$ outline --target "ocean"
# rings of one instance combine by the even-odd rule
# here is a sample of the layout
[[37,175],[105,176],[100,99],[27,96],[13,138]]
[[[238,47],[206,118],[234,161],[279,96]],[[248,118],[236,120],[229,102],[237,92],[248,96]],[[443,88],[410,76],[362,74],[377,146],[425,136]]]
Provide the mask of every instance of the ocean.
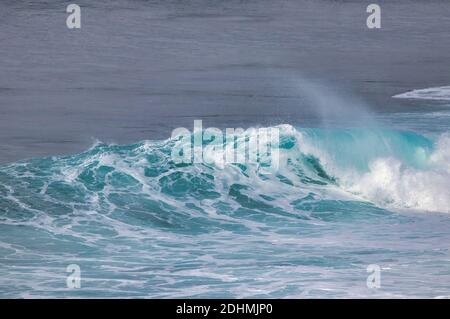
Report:
[[[377,1],[382,9],[382,28],[376,31],[366,28],[366,4],[359,1],[205,1],[77,1],[81,8],[81,29],[68,30],[66,23],[68,1],[1,1],[0,10],[0,298],[414,298],[448,298],[450,294],[450,100],[449,55],[450,5],[449,1]],[[260,129],[276,129],[280,135],[275,147],[281,164],[273,174],[263,174],[256,164],[176,163],[171,153],[178,140],[170,134],[179,126],[193,131],[194,120],[202,120],[205,128],[243,128],[246,139]]]

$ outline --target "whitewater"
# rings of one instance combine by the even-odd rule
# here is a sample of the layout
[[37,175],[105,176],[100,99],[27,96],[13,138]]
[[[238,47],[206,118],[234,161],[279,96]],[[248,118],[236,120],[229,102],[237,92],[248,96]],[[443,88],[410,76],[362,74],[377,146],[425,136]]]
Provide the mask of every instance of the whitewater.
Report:
[[[450,135],[445,132],[431,137],[412,132],[377,128],[304,128],[283,124],[275,127],[280,130],[279,150],[280,166],[275,174],[260,174],[257,165],[176,164],[171,159],[171,150],[180,141],[175,138],[124,145],[97,143],[87,151],[76,155],[31,159],[0,167],[0,267],[2,296],[27,297],[95,296],[110,297],[314,297],[417,296],[440,297],[449,295],[449,271],[448,233],[450,206]],[[383,270],[383,289],[371,290],[366,287],[366,266],[377,263]],[[65,267],[70,264],[80,265],[83,276],[83,289],[67,289]],[[419,291],[407,288],[418,285],[417,280],[426,283]],[[245,134],[251,134],[256,130],[248,129]]]

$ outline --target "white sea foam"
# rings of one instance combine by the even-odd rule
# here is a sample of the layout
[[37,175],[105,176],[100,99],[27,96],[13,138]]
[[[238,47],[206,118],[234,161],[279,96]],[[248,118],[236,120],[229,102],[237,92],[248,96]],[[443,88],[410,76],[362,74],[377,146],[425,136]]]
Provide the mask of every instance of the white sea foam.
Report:
[[426,168],[415,168],[394,157],[380,157],[369,162],[369,172],[358,173],[353,170],[341,170],[333,168],[334,174],[339,179],[341,188],[362,197],[381,207],[403,208],[450,213],[450,138],[449,134],[444,134],[437,140],[433,151],[426,159]]
[[444,86],[442,87],[438,87],[414,90],[393,96],[394,98],[415,99],[437,100],[450,101],[450,86]]
[[[450,282],[440,274],[448,257],[448,218],[435,214],[419,218],[390,213],[375,206],[449,212],[450,150],[450,135],[444,134],[434,141],[418,134],[380,129],[297,129],[290,125],[280,125],[280,168],[277,174],[259,175],[257,165],[175,165],[170,162],[170,147],[174,141],[145,142],[134,145],[99,145],[84,153],[69,157],[33,160],[0,168],[0,198],[2,231],[0,235],[0,253],[8,266],[3,283],[3,296],[22,297],[50,296],[91,296],[95,293],[105,297],[176,298],[218,296],[242,298],[259,297],[313,297],[384,296],[444,296],[446,291],[429,288],[428,282]],[[380,260],[395,260],[382,265],[384,290],[368,293],[365,286],[366,266]],[[64,288],[65,279],[61,271],[72,261],[82,268],[84,288],[76,292]],[[389,283],[403,276],[421,278],[425,284],[420,292]],[[361,288],[353,288],[355,280],[361,280]]]

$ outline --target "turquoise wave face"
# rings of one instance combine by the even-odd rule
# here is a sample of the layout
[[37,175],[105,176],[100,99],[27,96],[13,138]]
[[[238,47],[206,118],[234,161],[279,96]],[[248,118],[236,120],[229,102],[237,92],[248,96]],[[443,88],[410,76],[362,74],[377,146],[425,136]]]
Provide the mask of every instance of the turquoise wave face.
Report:
[[[399,209],[448,212],[450,197],[448,193],[449,173],[447,135],[433,141],[415,133],[365,129],[298,129],[284,124],[280,128],[280,168],[272,175],[260,174],[257,165],[231,164],[221,168],[211,164],[177,164],[171,158],[171,151],[177,140],[146,142],[123,146],[99,144],[79,155],[35,159],[0,167],[0,251],[2,279],[0,286],[3,296],[24,296],[31,294],[54,296],[129,296],[178,297],[182,296],[225,297],[325,295],[336,296],[373,293],[368,291],[346,290],[340,280],[361,276],[361,286],[365,284],[365,265],[376,262],[380,254],[384,254],[395,263],[401,263],[409,254],[404,252],[408,245],[396,242],[397,234],[411,230],[409,225],[422,220],[422,216],[393,213]],[[68,290],[65,286],[65,266],[78,263],[86,276],[84,289]],[[306,272],[311,280],[326,281],[330,284],[306,289],[299,277]],[[371,241],[380,233],[385,233],[379,243]],[[426,235],[417,228],[417,239]]]
[[301,130],[306,136],[308,143],[314,143],[318,149],[322,150],[331,156],[336,165],[342,168],[348,168],[355,169],[359,171],[368,171],[370,163],[378,158],[394,157],[415,168],[426,168],[429,155],[433,149],[433,142],[427,138],[412,132],[403,132],[387,130],[373,129],[363,129],[355,128],[353,129],[330,130],[322,129],[307,129]]

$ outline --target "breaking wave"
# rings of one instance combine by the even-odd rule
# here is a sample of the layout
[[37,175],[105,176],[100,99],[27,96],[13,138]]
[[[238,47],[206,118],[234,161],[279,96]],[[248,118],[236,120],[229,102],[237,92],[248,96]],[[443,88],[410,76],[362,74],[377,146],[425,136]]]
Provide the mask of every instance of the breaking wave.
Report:
[[131,222],[187,227],[210,215],[228,218],[240,210],[245,209],[299,216],[309,216],[308,204],[325,200],[338,200],[367,202],[383,208],[403,208],[427,211],[450,212],[450,137],[445,133],[434,140],[414,133],[373,129],[297,129],[289,125],[280,125],[280,140],[279,144],[280,166],[276,174],[260,174],[256,165],[233,164],[222,167],[211,164],[176,164],[171,159],[171,149],[178,140],[148,141],[130,145],[109,145],[98,143],[86,152],[74,156],[54,157],[24,161],[4,166],[0,170],[0,206],[2,219],[19,219],[34,218],[38,215],[55,216],[65,213],[95,212]]

